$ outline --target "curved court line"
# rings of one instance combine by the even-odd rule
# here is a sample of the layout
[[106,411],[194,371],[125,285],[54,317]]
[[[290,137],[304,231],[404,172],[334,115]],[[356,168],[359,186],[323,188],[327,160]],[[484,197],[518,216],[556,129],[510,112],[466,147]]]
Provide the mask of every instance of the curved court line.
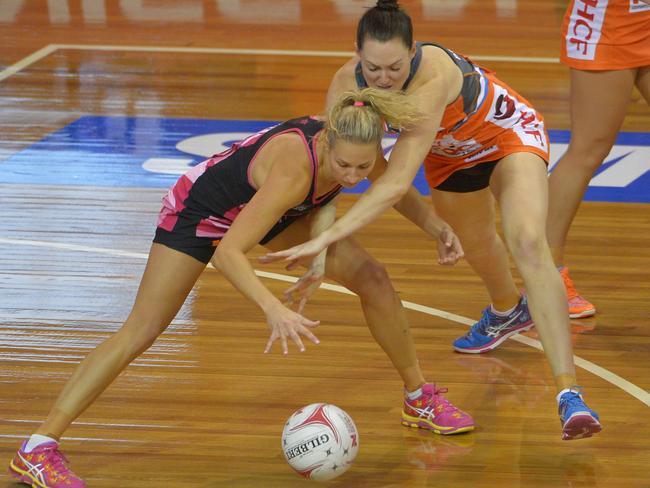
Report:
[[[650,408],[650,393],[616,374],[580,357],[574,355],[575,364],[583,369],[621,389],[640,401]],[[0,243],[16,245],[26,245],[39,247],[104,254],[122,257],[132,257],[146,260],[148,254],[142,253],[62,243],[19,239],[0,238]],[[401,301],[405,308],[471,326],[475,321],[465,317],[407,301]],[[288,282],[296,282],[298,278],[291,276],[255,270],[257,276],[265,278]],[[526,336],[516,335],[509,338],[543,352],[543,346],[539,341]],[[356,295],[345,287],[326,283],[322,283],[321,288],[339,293],[351,295]]]

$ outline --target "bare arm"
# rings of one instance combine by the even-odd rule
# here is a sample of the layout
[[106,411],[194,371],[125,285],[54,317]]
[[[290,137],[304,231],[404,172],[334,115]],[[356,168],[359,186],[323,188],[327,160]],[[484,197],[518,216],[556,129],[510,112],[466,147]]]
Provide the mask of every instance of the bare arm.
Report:
[[[324,278],[325,274],[326,257],[328,248],[326,248],[313,258],[306,273],[294,284],[284,292],[285,301],[290,305],[297,304],[297,312],[301,314],[308,300],[320,286]],[[336,218],[336,204],[337,200],[336,198],[310,215],[310,237],[315,238],[332,225]],[[259,258],[261,262],[265,263],[277,260],[266,255]],[[299,264],[297,260],[289,263],[286,267],[287,270],[291,270]]]
[[[301,350],[305,350],[298,333],[305,335],[317,344],[317,338],[306,328],[317,324],[288,309],[267,289],[256,275],[246,256],[247,252],[256,245],[288,209],[302,202],[309,190],[311,175],[306,154],[304,154],[305,161],[296,161],[296,158],[286,157],[286,153],[303,155],[304,151],[301,140],[284,137],[284,157],[274,157],[265,180],[254,196],[242,210],[218,246],[212,262],[242,294],[257,304],[265,312],[272,334],[265,351],[269,351],[272,344],[277,339],[281,340],[284,354],[288,352],[286,338],[291,337]],[[260,159],[266,156],[261,152],[255,164],[260,164]]]
[[[437,241],[439,258],[438,263],[446,265],[452,265],[465,255],[459,240],[448,223],[443,220],[436,214],[432,204],[424,202],[420,194],[412,184],[403,198],[394,205],[395,209]],[[387,163],[382,156],[369,176],[374,182],[385,170]]]
[[420,193],[412,185],[406,194],[394,207],[401,214],[420,228],[426,233],[437,239],[444,230],[450,229],[450,226],[436,214],[433,206],[422,201]]
[[303,191],[305,175],[301,175],[282,167],[287,165],[287,160],[275,162],[269,173],[266,180],[251,200],[239,214],[217,248],[213,260],[229,281],[245,296],[254,302],[265,312],[270,308],[277,305],[279,301],[262,283],[256,275],[245,254],[255,246],[281,217],[287,209],[299,204],[307,193]]
[[[311,218],[310,234],[310,238],[316,238],[332,226],[336,219],[336,204],[338,200],[338,196],[325,206],[320,208]],[[325,259],[326,261],[327,247],[316,256],[313,261],[311,266],[312,270],[320,272],[322,276],[325,271]]]

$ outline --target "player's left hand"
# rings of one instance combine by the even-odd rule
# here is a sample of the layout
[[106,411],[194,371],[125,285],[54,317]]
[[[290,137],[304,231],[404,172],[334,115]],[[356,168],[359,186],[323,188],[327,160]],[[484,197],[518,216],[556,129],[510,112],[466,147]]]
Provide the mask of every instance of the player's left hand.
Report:
[[285,303],[292,305],[297,304],[297,312],[302,315],[304,307],[308,300],[320,286],[324,277],[324,273],[321,267],[311,267],[296,283],[285,291],[283,295]]
[[439,234],[437,243],[438,253],[438,263],[442,265],[448,265],[450,266],[456,264],[460,259],[464,257],[464,253],[460,241],[451,228],[446,228]]

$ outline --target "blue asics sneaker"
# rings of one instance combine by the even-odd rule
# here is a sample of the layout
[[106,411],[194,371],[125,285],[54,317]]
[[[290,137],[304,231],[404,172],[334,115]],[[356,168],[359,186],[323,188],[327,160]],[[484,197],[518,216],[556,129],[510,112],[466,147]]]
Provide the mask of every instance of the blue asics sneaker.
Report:
[[602,430],[598,414],[587,406],[582,398],[580,387],[573,387],[560,395],[558,411],[563,430],[563,440],[570,440],[590,437],[594,434]]
[[454,349],[459,352],[466,353],[482,353],[495,349],[504,341],[509,337],[517,333],[531,329],[534,325],[528,309],[527,299],[523,294],[514,310],[506,316],[501,316],[494,313],[489,305],[483,312],[481,319],[471,327],[470,331],[465,335],[457,339],[453,343]]

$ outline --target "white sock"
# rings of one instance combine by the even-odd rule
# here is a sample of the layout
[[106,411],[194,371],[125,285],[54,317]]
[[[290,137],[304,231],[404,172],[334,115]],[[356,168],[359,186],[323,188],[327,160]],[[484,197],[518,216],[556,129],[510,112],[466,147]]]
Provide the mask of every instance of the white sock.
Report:
[[497,311],[491,303],[491,310],[495,315],[503,317],[510,315],[516,308],[521,300],[521,297],[520,299],[515,306],[514,306],[510,309],[506,311]]
[[579,391],[572,388],[567,388],[565,389],[564,389],[557,394],[556,399],[557,403],[559,404],[561,396],[565,393],[568,392],[574,392],[578,394],[581,398],[581,395]]
[[57,442],[56,439],[50,438],[50,437],[37,434],[33,434],[29,439],[24,449],[24,453],[29,453],[35,448],[39,446],[48,442]]
[[423,389],[419,388],[418,389],[412,392],[407,392],[407,398],[410,400],[414,400],[418,398],[422,395],[422,390]]

